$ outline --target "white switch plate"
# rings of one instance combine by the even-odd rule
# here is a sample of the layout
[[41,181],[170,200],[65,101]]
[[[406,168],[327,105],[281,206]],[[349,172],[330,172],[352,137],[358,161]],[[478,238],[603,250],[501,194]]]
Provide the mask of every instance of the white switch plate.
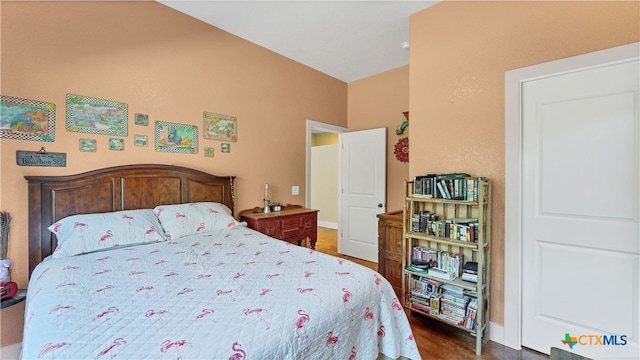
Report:
[[299,195],[299,186],[292,186],[292,195]]

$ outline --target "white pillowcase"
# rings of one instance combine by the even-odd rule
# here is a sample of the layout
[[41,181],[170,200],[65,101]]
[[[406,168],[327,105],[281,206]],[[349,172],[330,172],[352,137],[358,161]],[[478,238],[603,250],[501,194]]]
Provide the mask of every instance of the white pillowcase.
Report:
[[168,239],[177,239],[191,235],[210,232],[236,226],[238,223],[233,217],[230,209],[223,204],[212,202],[193,203],[172,205],[161,205],[154,208],[154,211],[160,222],[165,232],[164,236]]
[[70,216],[62,219],[47,228],[56,235],[58,244],[51,257],[57,258],[76,255],[92,251],[127,245],[154,242],[165,241],[164,231],[152,209],[143,209],[141,210],[130,210],[106,213],[83,214]]

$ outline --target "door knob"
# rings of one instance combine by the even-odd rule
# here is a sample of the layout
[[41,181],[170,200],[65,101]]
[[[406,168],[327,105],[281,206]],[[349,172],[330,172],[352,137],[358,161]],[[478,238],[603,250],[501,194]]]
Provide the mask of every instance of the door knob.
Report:
[[377,206],[380,208],[384,207],[383,206],[382,202],[381,204],[380,202]]

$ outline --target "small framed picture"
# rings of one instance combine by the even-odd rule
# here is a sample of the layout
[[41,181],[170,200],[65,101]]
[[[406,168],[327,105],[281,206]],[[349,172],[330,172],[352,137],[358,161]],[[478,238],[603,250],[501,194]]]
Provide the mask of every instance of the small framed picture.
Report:
[[80,139],[79,142],[79,150],[82,152],[96,152],[96,148],[97,148],[95,139]]
[[230,144],[228,143],[222,143],[221,146],[221,152],[224,153],[230,153]]
[[205,147],[204,150],[204,156],[207,157],[214,157],[214,148],[209,147]]
[[120,138],[110,138],[109,141],[109,150],[116,151],[123,151],[124,149],[124,139]]
[[134,145],[136,146],[143,147],[147,147],[148,145],[148,139],[147,135],[139,135],[135,134],[134,137]]
[[155,121],[155,150],[163,152],[183,153],[194,154],[198,152],[198,148],[197,144],[198,138],[198,128],[195,126],[184,124],[161,121]]
[[148,116],[147,114],[142,114],[136,113],[134,118],[135,120],[135,125],[146,126],[148,126],[149,125]]

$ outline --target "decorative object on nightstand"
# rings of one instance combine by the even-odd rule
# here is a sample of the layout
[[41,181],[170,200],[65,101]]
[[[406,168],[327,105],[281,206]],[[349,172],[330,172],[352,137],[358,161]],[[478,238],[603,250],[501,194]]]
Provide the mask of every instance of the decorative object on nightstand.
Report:
[[11,217],[9,213],[5,212],[0,212],[0,300],[11,298],[16,295],[18,291],[16,282],[10,282],[10,272],[11,260],[6,258],[8,247],[8,241]]
[[264,213],[262,208],[257,208],[245,210],[239,213],[240,221],[247,222],[248,227],[271,237],[281,240],[302,245],[303,240],[310,239],[310,245],[311,249],[315,249],[315,244],[317,240],[317,214],[318,210],[304,208],[299,205],[287,205],[281,207],[281,211]]
[[270,205],[271,195],[270,191],[269,186],[268,184],[265,184],[264,196],[263,197],[264,204],[263,213],[270,213]]

